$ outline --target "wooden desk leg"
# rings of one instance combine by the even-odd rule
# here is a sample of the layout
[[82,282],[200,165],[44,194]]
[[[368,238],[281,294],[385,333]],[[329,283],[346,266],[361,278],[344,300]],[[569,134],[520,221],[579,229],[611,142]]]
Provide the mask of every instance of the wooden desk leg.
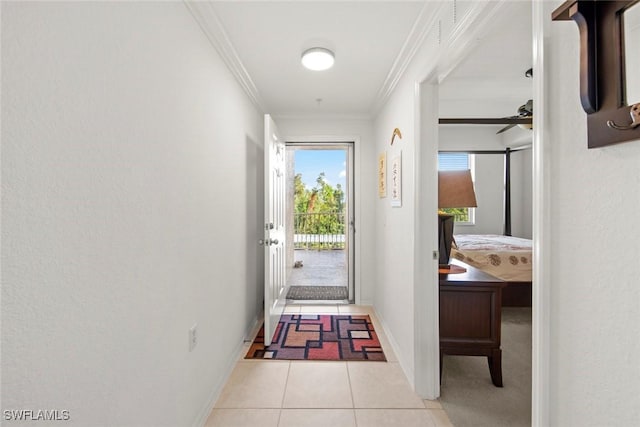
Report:
[[440,361],[439,365],[440,377],[440,385],[442,381],[443,363],[443,353],[441,349],[440,351]]
[[503,387],[502,375],[501,362],[501,349],[492,349],[492,355],[488,357],[488,363],[491,377],[493,384],[497,387]]

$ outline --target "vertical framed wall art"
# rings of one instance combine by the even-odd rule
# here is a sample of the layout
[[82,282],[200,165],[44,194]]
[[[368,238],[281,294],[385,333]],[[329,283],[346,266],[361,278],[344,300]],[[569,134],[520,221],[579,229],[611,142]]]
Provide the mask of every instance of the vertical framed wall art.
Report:
[[390,174],[391,190],[391,207],[402,207],[402,161],[401,150],[398,154],[391,159],[391,170]]
[[385,150],[379,154],[378,159],[378,192],[379,198],[385,198],[387,195],[387,155]]

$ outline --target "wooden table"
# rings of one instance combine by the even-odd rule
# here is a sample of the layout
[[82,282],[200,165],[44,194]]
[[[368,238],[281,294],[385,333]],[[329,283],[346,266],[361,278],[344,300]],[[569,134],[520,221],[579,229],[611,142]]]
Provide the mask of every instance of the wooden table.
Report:
[[440,345],[440,373],[442,377],[443,361],[443,355],[487,356],[492,383],[498,387],[502,387],[501,346],[501,292],[506,283],[502,281],[460,261],[452,259],[451,263],[468,269],[465,273],[439,275]]

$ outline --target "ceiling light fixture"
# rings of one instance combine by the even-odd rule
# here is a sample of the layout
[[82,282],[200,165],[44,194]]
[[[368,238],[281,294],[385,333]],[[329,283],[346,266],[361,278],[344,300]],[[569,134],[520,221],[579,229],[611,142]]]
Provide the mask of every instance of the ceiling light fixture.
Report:
[[324,48],[319,47],[315,47],[307,50],[303,52],[301,61],[304,67],[311,70],[318,71],[326,70],[332,67],[334,63],[335,59],[334,54],[331,50]]

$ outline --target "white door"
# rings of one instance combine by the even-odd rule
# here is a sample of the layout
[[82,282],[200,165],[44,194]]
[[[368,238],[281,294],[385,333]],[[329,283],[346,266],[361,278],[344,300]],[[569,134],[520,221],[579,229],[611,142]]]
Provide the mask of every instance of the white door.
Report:
[[265,251],[265,291],[264,300],[265,304],[264,339],[265,345],[270,345],[286,302],[285,230],[286,167],[285,158],[285,142],[280,138],[275,124],[268,113],[265,117],[265,144],[264,148],[265,162],[265,233],[263,242]]

